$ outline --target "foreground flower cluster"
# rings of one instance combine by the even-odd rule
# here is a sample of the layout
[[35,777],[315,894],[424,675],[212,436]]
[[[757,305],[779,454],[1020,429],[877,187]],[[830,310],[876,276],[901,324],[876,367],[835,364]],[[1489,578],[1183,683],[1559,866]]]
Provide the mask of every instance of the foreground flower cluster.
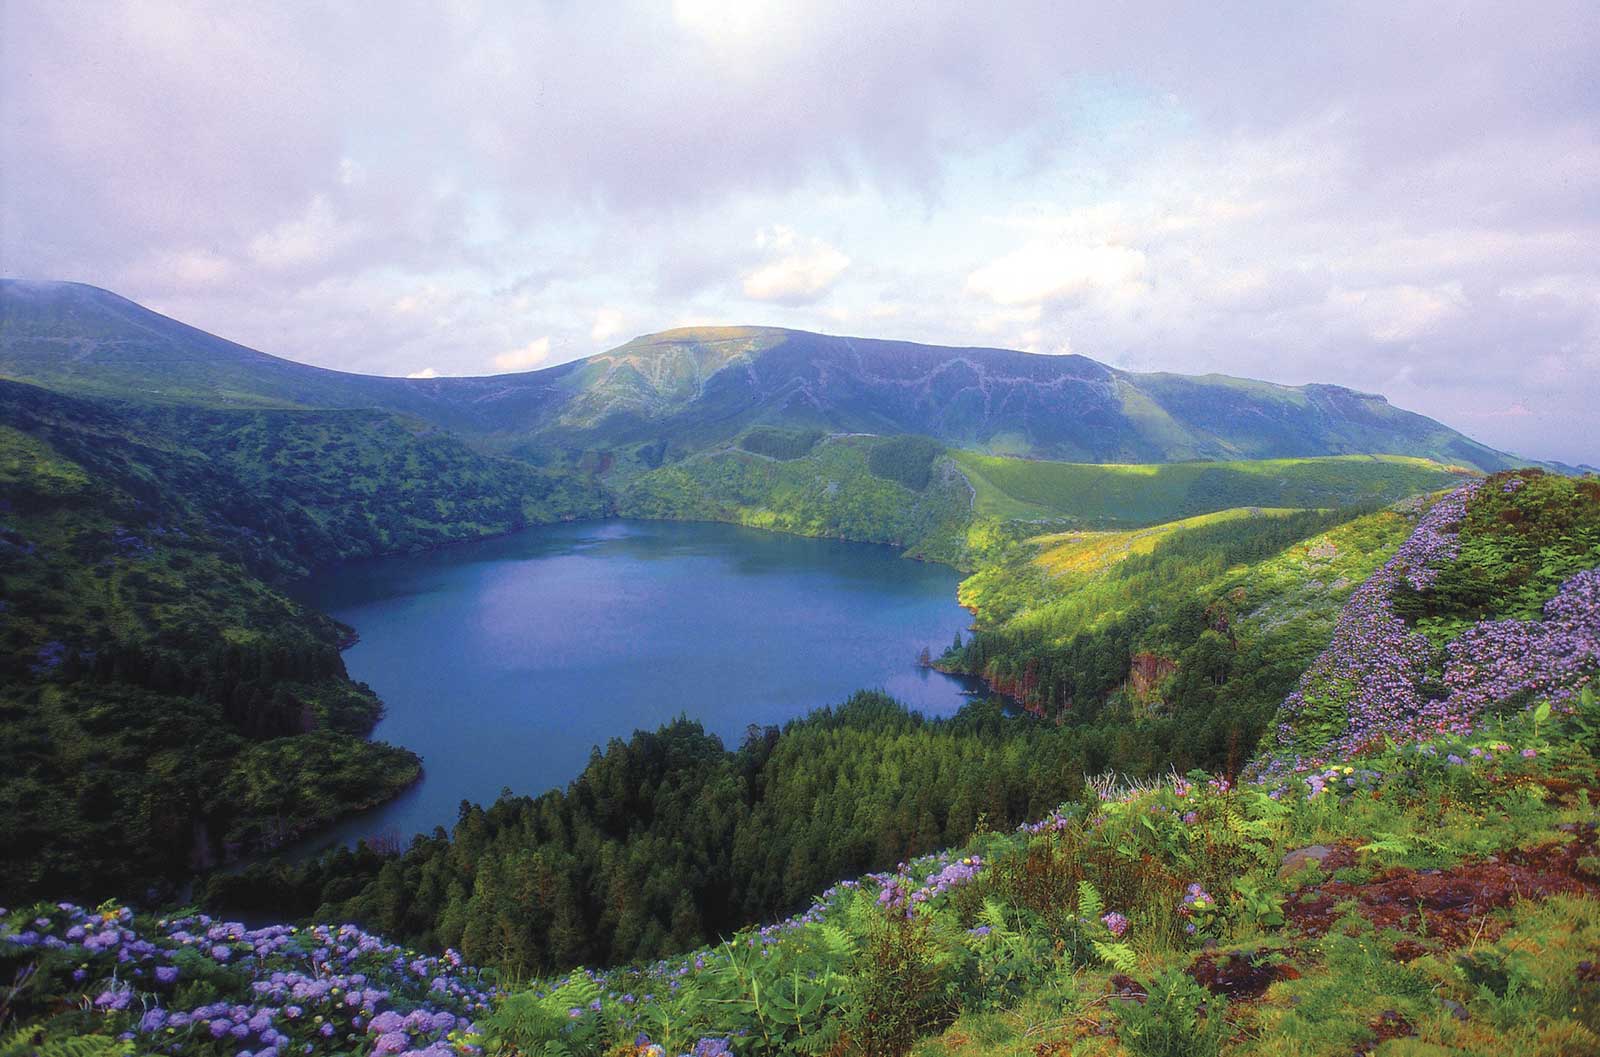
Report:
[[476,1053],[473,1018],[489,1010],[495,992],[452,951],[436,958],[400,948],[349,925],[298,929],[282,925],[256,929],[199,915],[150,922],[137,919],[129,909],[109,906],[94,912],[67,902],[0,913],[0,956],[32,955],[34,971],[64,973],[82,997],[82,1028],[134,1041],[141,1052],[227,1054],[236,1057],[285,1057],[302,1054],[358,1052],[435,1057]]

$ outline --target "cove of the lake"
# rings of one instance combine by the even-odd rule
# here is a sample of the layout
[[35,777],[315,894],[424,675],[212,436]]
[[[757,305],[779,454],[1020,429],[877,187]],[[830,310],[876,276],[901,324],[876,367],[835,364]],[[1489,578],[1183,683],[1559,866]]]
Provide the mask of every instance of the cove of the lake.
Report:
[[396,800],[323,831],[295,850],[300,853],[372,835],[399,839],[455,824],[461,800],[491,803],[504,789],[531,795],[568,783],[582,770],[595,746],[688,716],[735,748],[751,724],[777,724],[847,698],[856,689],[880,688],[926,715],[950,715],[962,705],[972,684],[918,666],[924,647],[937,656],[971,620],[955,601],[959,574],[945,566],[906,560],[890,547],[770,533],[723,524],[610,520],[550,525],[416,555],[351,563],[321,572],[295,592],[301,600],[355,627],[361,640],[344,654],[351,677],[371,684],[388,708],[372,737],[415,750],[424,760],[424,779]]

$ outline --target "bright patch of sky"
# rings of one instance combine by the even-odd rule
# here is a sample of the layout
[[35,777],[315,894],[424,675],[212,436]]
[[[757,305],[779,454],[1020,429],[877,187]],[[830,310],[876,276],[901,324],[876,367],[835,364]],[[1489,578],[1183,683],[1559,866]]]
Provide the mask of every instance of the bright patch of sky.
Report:
[[169,3],[104,7],[11,0],[0,13],[0,273],[91,282],[268,353],[346,370],[429,377],[539,368],[605,349],[640,334],[686,324],[745,323],[1090,356],[1121,367],[1348,384],[1438,418],[1488,443],[1533,456],[1600,463],[1593,429],[1600,375],[1600,22],[1588,0],[1439,12],[1431,3],[1361,3],[1304,8],[1248,3],[977,7],[795,0],[616,5],[460,3],[434,8]]

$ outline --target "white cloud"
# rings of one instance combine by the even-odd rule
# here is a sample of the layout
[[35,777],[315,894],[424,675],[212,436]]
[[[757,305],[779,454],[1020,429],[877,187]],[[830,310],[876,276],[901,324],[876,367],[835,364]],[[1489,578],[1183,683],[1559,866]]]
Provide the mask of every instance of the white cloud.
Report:
[[406,375],[407,379],[430,379],[439,377],[438,371],[432,367],[428,367],[423,369]]
[[165,272],[181,286],[193,287],[214,286],[233,278],[235,274],[235,265],[225,257],[206,249],[191,249],[161,256],[150,270]]
[[503,371],[524,371],[534,368],[549,358],[551,347],[551,340],[547,335],[534,340],[519,348],[512,349],[497,355],[493,359],[493,365]]
[[1519,281],[1502,286],[1499,291],[1500,295],[1514,300],[1523,301],[1551,300],[1569,303],[1576,306],[1591,306],[1600,308],[1600,277],[1573,275],[1548,275]]
[[603,342],[619,333],[623,328],[625,320],[622,311],[616,308],[607,307],[597,311],[590,334],[591,339],[595,342]]
[[1064,300],[1080,300],[1092,294],[1105,294],[1122,299],[1142,290],[1147,261],[1143,251],[1117,244],[1075,245],[1037,243],[1022,247],[973,272],[967,280],[967,290],[1003,306],[1029,305]]
[[[751,321],[929,341],[1056,347],[1065,334],[1082,354],[1131,367],[1344,382],[1441,418],[1521,400],[1535,415],[1481,420],[1482,439],[1529,453],[1595,462],[1594,438],[1569,426],[1592,413],[1600,359],[1600,154],[1591,86],[1600,35],[1591,0],[1551,0],[1512,34],[1492,4],[1444,21],[1422,0],[1322,10],[1311,21],[1192,11],[1155,20],[1125,7],[1054,5],[996,20],[976,7],[783,0],[680,0],[619,14],[608,5],[450,5],[398,22],[374,6],[328,19],[291,5],[242,5],[225,21],[181,6],[0,3],[0,39],[23,41],[0,66],[0,273],[94,281],[245,344],[343,369],[395,375],[428,363],[447,376],[488,369],[494,354],[548,334],[552,360],[614,342],[598,312],[617,305],[631,331],[659,330],[677,316],[715,323]],[[892,320],[873,317],[875,303],[904,306]]]
[[249,248],[250,256],[265,268],[282,269],[317,263],[347,245],[355,236],[354,229],[340,222],[327,196],[317,195],[311,201],[302,216],[285,222],[253,239]]
[[1514,401],[1503,408],[1493,410],[1477,412],[1463,412],[1466,414],[1482,418],[1524,418],[1532,415],[1533,411],[1522,401]]
[[358,185],[364,181],[366,175],[364,167],[360,163],[349,157],[342,157],[339,162],[337,172],[337,179],[340,184],[347,187]]
[[791,228],[779,226],[759,232],[755,244],[775,259],[745,274],[742,285],[743,294],[750,299],[787,304],[803,304],[816,300],[826,293],[851,262],[848,256],[819,239],[801,237]]
[[1390,343],[1413,340],[1433,330],[1440,324],[1462,313],[1468,305],[1460,283],[1452,282],[1425,287],[1408,284],[1357,290],[1335,290],[1330,296],[1331,307],[1361,324],[1375,341]]

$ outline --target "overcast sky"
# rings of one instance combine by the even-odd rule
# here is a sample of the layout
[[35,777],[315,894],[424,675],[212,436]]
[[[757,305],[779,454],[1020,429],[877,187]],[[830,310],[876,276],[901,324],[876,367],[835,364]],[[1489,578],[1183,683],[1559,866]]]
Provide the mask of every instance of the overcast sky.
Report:
[[557,363],[682,323],[766,323],[848,334],[1080,353],[1120,367],[1339,383],[1380,393],[1492,444],[1531,456],[1600,462],[1600,11],[1594,2],[1115,5],[678,0],[651,4],[100,4],[0,0],[0,273],[92,282],[231,339],[292,359],[371,374],[480,374]]

